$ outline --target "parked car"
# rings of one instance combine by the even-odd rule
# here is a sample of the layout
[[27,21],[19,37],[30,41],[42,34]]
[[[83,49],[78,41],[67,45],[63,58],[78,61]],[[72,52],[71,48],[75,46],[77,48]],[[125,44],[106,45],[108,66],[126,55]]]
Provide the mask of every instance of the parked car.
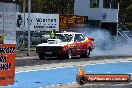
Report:
[[94,44],[94,38],[86,38],[82,33],[72,32],[64,32],[62,33],[56,33],[55,38],[56,39],[49,39],[48,38],[47,43],[38,44],[36,47],[36,51],[39,56],[40,59],[45,59],[45,57],[51,57],[66,58],[70,59],[74,56],[80,55],[82,57],[89,57],[90,53],[94,48],[95,47]]

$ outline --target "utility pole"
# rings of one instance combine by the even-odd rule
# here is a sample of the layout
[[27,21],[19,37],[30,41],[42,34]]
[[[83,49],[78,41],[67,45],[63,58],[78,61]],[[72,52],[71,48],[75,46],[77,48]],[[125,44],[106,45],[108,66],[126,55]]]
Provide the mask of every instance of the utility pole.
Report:
[[22,48],[25,48],[25,34],[26,36],[25,32],[26,34],[25,27],[25,3],[26,5],[25,0],[23,0],[23,37]]
[[25,3],[26,5],[25,0],[23,0],[23,20],[24,18],[23,23],[23,31],[25,27]]
[[28,50],[27,55],[30,56],[30,19],[31,7],[31,0],[28,0]]
[[[2,3],[2,7],[3,17],[3,31],[2,29],[4,35],[5,30],[4,28],[6,27],[4,27],[5,25],[4,26],[5,22],[4,14],[5,16],[4,11],[4,3]],[[3,45],[4,43],[4,38],[3,40]]]

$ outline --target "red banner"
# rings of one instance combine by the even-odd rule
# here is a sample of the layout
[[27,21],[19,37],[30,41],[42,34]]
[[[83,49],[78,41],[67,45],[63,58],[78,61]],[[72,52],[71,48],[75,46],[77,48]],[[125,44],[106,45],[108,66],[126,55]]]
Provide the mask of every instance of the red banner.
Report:
[[16,49],[16,45],[14,44],[0,44],[0,86],[5,86],[9,85],[14,84],[15,70],[15,63]]
[[83,24],[86,24],[87,20],[88,20],[86,16],[82,16],[70,15],[63,15],[65,16],[60,16],[60,28],[61,30],[66,29],[74,28]]
[[81,67],[83,66],[79,66],[78,70],[78,74],[76,76],[76,80],[79,85],[83,85],[90,82],[99,83],[99,82],[108,83],[130,83],[131,81],[131,75],[127,74],[86,74],[85,70]]

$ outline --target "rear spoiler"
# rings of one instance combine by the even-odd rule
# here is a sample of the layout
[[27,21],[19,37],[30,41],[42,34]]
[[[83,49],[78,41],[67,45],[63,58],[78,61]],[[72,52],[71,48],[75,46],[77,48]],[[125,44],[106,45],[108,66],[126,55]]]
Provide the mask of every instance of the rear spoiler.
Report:
[[94,41],[94,38],[88,38],[88,40]]

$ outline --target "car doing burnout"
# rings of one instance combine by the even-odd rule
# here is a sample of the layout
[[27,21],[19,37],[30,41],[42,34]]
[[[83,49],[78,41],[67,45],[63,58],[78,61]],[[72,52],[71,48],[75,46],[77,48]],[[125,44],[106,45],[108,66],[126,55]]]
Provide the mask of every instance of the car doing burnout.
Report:
[[47,43],[38,44],[36,47],[36,51],[38,54],[40,59],[45,59],[45,57],[52,57],[65,58],[70,59],[74,56],[76,56],[80,55],[82,57],[89,57],[91,51],[93,50],[95,46],[94,45],[94,38],[86,38],[82,33],[70,32],[65,32],[61,33],[56,33],[55,38],[56,39],[49,39],[48,38]]

